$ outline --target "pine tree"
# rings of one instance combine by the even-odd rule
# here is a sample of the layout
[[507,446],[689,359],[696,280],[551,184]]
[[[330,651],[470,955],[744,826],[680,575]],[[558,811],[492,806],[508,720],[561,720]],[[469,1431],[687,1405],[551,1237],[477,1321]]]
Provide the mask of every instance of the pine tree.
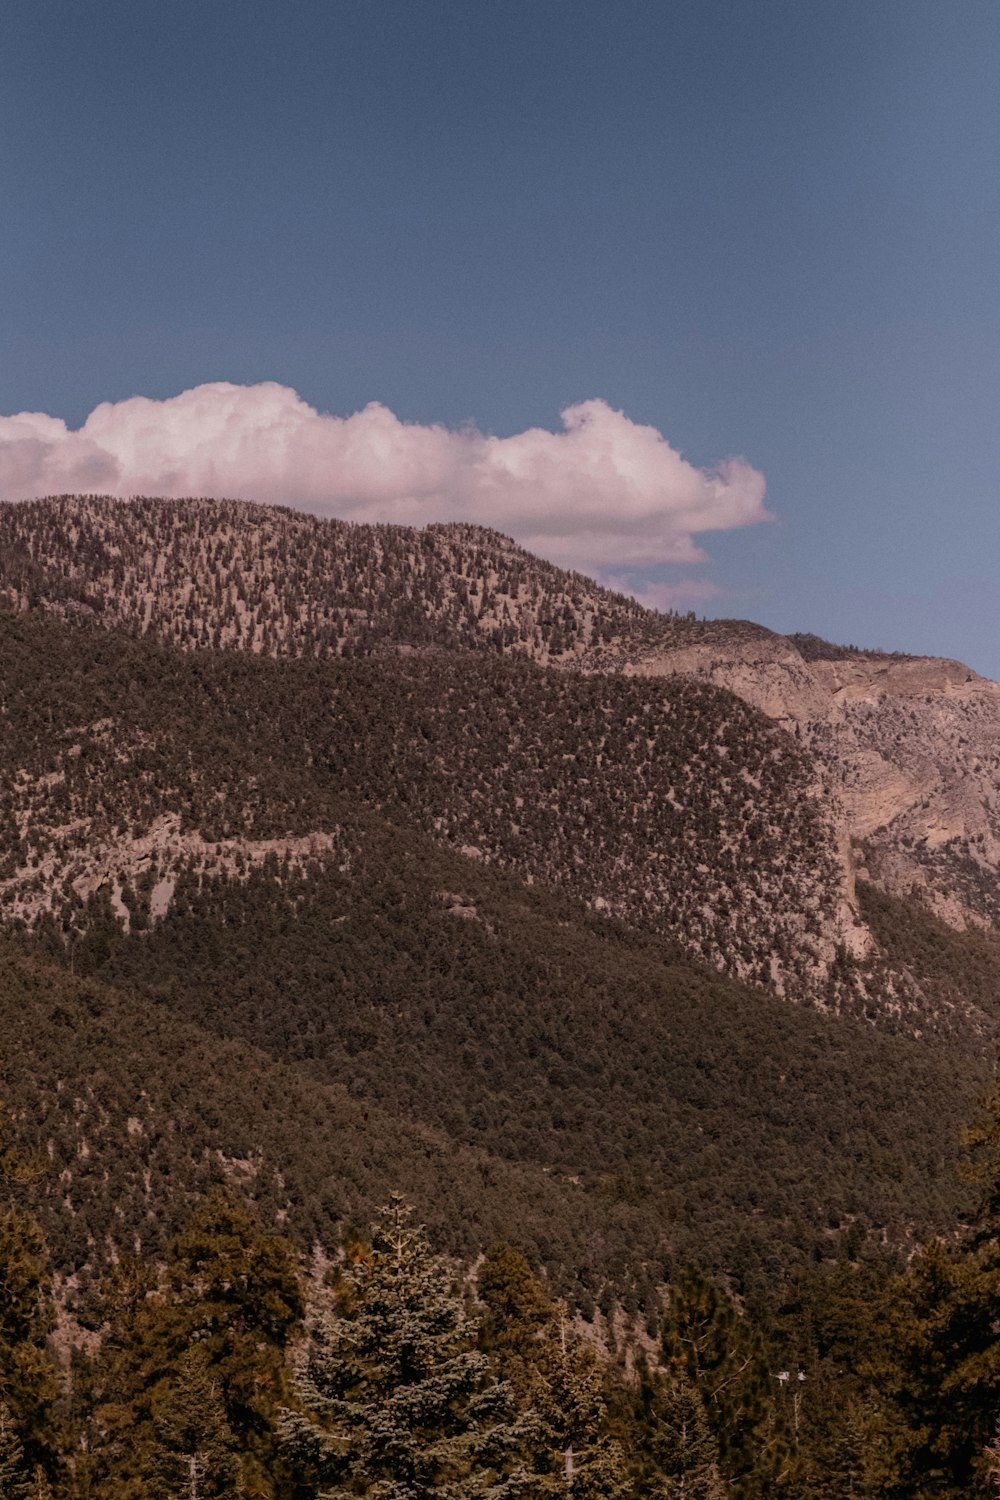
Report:
[[967,1236],[954,1248],[935,1241],[927,1244],[896,1283],[885,1316],[885,1335],[877,1377],[881,1426],[880,1494],[896,1498],[911,1495],[985,1497],[992,1493],[987,1455],[1000,1405],[1000,1224],[1000,1093],[999,1089],[984,1101],[982,1118],[966,1132],[966,1176],[980,1187],[978,1201]]
[[695,1267],[688,1267],[672,1287],[663,1339],[665,1367],[675,1376],[685,1376],[701,1397],[711,1430],[718,1442],[720,1470],[735,1494],[747,1500],[781,1493],[791,1476],[791,1446],[776,1408],[761,1339],[724,1289]]
[[1000,1306],[993,1277],[983,1273],[977,1256],[965,1257],[936,1241],[923,1248],[894,1288],[885,1315],[885,1339],[875,1383],[881,1399],[879,1443],[883,1457],[877,1473],[880,1493],[901,1500],[911,1495],[984,1497],[990,1492],[983,1473],[983,1452],[993,1431],[989,1410],[996,1397],[996,1329]]
[[206,1198],[172,1248],[168,1269],[169,1309],[179,1350],[196,1341],[203,1347],[220,1390],[227,1421],[248,1461],[263,1473],[274,1467],[273,1420],[287,1395],[285,1349],[304,1313],[304,1304],[294,1253],[281,1237],[263,1232],[253,1216],[222,1189]]
[[710,1428],[702,1401],[697,1391],[684,1375],[675,1375],[660,1382],[650,1412],[650,1449],[661,1476],[650,1491],[651,1500],[724,1500],[725,1491],[719,1470],[718,1444]]
[[984,1453],[987,1474],[995,1493],[1000,1494],[1000,1420],[998,1420],[993,1441],[989,1444]]
[[[52,1413],[57,1391],[56,1371],[45,1346],[52,1322],[47,1250],[41,1230],[29,1215],[10,1207],[0,1214],[0,1401],[5,1407],[8,1419],[23,1449],[29,1473],[39,1464],[50,1465],[53,1459]],[[30,1163],[0,1140],[0,1186],[14,1190],[36,1174]]]
[[422,1229],[412,1224],[410,1210],[396,1194],[373,1231],[371,1252],[345,1271],[337,1307],[320,1309],[313,1321],[307,1355],[295,1384],[300,1409],[286,1411],[281,1428],[288,1459],[308,1494],[336,1500],[375,1494],[382,1500],[470,1500],[480,1495],[495,1500],[538,1492],[517,1458],[527,1436],[525,1424],[512,1416],[511,1390],[490,1375],[488,1358],[476,1348],[477,1324],[467,1314],[449,1265],[434,1254]]
[[154,1406],[153,1419],[155,1434],[153,1456],[149,1475],[154,1493],[163,1500],[235,1500],[243,1491],[233,1435],[225,1419],[219,1387],[212,1375],[206,1351],[197,1345],[183,1356],[175,1378],[160,1392]]
[[624,1455],[608,1429],[608,1412],[604,1392],[604,1374],[594,1353],[572,1334],[565,1308],[557,1306],[555,1320],[547,1332],[535,1365],[532,1407],[540,1419],[548,1473],[536,1492],[540,1495],[564,1495],[575,1500],[621,1500],[631,1491]]
[[144,1500],[147,1477],[162,1460],[164,1404],[175,1400],[177,1375],[194,1348],[218,1397],[219,1415],[239,1454],[243,1481],[251,1494],[266,1498],[276,1493],[281,1481],[274,1426],[278,1406],[286,1399],[285,1345],[300,1316],[301,1296],[293,1253],[279,1237],[262,1233],[252,1216],[223,1192],[210,1194],[171,1248],[163,1286],[143,1267],[124,1258],[104,1282],[101,1310],[104,1327],[101,1349],[77,1381],[79,1404],[90,1408],[87,1449],[77,1461],[79,1483],[102,1500]]
[[601,1367],[593,1351],[576,1336],[564,1307],[552,1301],[534,1275],[525,1257],[510,1245],[500,1244],[488,1250],[478,1274],[478,1292],[485,1309],[481,1339],[515,1392],[519,1405],[532,1412],[535,1423],[531,1454],[536,1475],[535,1496],[572,1496],[574,1500],[613,1500],[630,1492],[626,1461],[620,1447],[611,1435]]
[[10,1412],[5,1403],[0,1400],[0,1500],[28,1500],[30,1488],[23,1448],[13,1424]]

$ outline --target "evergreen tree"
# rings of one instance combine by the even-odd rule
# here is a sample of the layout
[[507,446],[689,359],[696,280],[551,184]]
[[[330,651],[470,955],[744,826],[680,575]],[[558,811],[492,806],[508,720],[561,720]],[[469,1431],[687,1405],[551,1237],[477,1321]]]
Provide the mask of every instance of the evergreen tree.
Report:
[[488,1251],[478,1274],[478,1291],[485,1308],[483,1335],[485,1346],[492,1351],[502,1375],[511,1383],[519,1404],[534,1415],[534,1434],[530,1452],[536,1475],[534,1495],[572,1496],[574,1500],[614,1500],[630,1491],[625,1457],[611,1433],[604,1391],[604,1373],[593,1351],[574,1334],[565,1307],[549,1299],[522,1253],[503,1243]]
[[650,1489],[651,1500],[723,1500],[725,1492],[719,1469],[718,1444],[710,1428],[701,1398],[691,1382],[679,1373],[660,1382],[650,1412],[650,1450],[661,1476]]
[[173,1246],[168,1269],[168,1306],[173,1338],[178,1352],[198,1341],[221,1395],[226,1420],[243,1454],[248,1483],[265,1495],[277,1458],[274,1436],[275,1415],[287,1396],[285,1350],[303,1315],[304,1303],[295,1258],[290,1246],[279,1236],[262,1232],[254,1217],[224,1190],[216,1190],[201,1205]]
[[1000,1093],[999,1089],[984,1101],[982,1118],[964,1134],[968,1152],[965,1174],[979,1186],[979,1199],[966,1237],[953,1248],[935,1241],[927,1244],[894,1286],[885,1321],[886,1334],[877,1371],[883,1456],[878,1475],[878,1493],[889,1497],[962,1495],[981,1500],[992,1493],[987,1455],[1000,1405],[1000,1154]]
[[893,1289],[885,1320],[885,1339],[874,1382],[881,1400],[878,1438],[882,1456],[876,1470],[876,1493],[898,1500],[914,1495],[986,1497],[989,1491],[983,1472],[983,1454],[992,1432],[989,1407],[998,1387],[991,1371],[998,1354],[995,1328],[1000,1317],[1000,1301],[977,1257],[968,1257],[933,1241],[923,1249]]
[[285,1448],[305,1495],[341,1500],[368,1494],[383,1500],[470,1500],[477,1495],[497,1500],[538,1492],[517,1457],[527,1437],[525,1424],[512,1416],[511,1390],[490,1375],[488,1358],[476,1348],[477,1324],[468,1317],[449,1265],[434,1254],[422,1229],[411,1224],[411,1211],[396,1194],[374,1229],[371,1252],[346,1271],[336,1306],[318,1311],[295,1387],[300,1407],[286,1412],[282,1424]]
[[175,1378],[159,1393],[152,1412],[155,1436],[150,1474],[151,1488],[163,1500],[233,1500],[244,1493],[233,1435],[227,1423],[217,1382],[213,1378],[205,1349],[197,1345],[183,1356]]
[[[16,1440],[22,1445],[29,1474],[38,1465],[50,1466],[53,1460],[52,1412],[57,1390],[56,1370],[46,1348],[52,1323],[48,1255],[42,1232],[30,1216],[11,1206],[0,1214],[0,1401]],[[0,1141],[0,1187],[13,1193],[35,1174],[33,1168],[20,1154]]]
[[[278,1406],[286,1398],[285,1345],[301,1314],[301,1295],[293,1253],[279,1237],[262,1233],[252,1216],[222,1191],[209,1196],[171,1248],[164,1285],[145,1268],[125,1258],[104,1281],[97,1317],[102,1325],[102,1346],[79,1375],[78,1404],[88,1409],[88,1442],[76,1465],[81,1489],[104,1500],[145,1500],[148,1476],[164,1464],[165,1412],[178,1411],[177,1379],[192,1351],[197,1350],[198,1368],[216,1393],[217,1416],[239,1454],[242,1480],[249,1495],[265,1500],[279,1491],[282,1479],[273,1429]],[[189,1369],[187,1380],[198,1378],[196,1369]]]
[[699,1394],[718,1446],[721,1472],[736,1494],[746,1500],[782,1493],[792,1478],[792,1452],[789,1435],[777,1409],[761,1338],[724,1289],[695,1267],[688,1267],[672,1287],[663,1339],[664,1361],[672,1375],[685,1377]]
[[28,1500],[30,1489],[24,1451],[13,1423],[10,1412],[5,1403],[0,1400],[0,1500]]
[[142,1500],[142,1477],[148,1465],[153,1399],[159,1382],[167,1378],[172,1351],[164,1346],[158,1325],[161,1312],[156,1273],[130,1256],[123,1256],[92,1292],[86,1311],[90,1325],[101,1332],[97,1354],[77,1356],[73,1382],[72,1419],[84,1438],[73,1460],[74,1494],[89,1500]]
[[995,1493],[1000,1495],[1000,1420],[998,1420],[995,1435],[992,1441],[984,1453],[987,1475]]

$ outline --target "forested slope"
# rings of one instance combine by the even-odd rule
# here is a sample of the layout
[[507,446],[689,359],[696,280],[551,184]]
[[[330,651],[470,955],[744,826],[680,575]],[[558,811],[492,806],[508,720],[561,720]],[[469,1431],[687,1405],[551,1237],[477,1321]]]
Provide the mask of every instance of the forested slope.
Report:
[[0,955],[0,1094],[5,1102],[6,1132],[37,1165],[19,1194],[43,1224],[56,1265],[65,1274],[97,1271],[124,1250],[155,1258],[211,1183],[224,1181],[255,1204],[264,1222],[284,1226],[304,1255],[318,1243],[333,1251],[346,1231],[365,1228],[377,1206],[402,1182],[449,1249],[467,1257],[517,1223],[524,1243],[560,1284],[578,1288],[610,1278],[618,1289],[630,1285],[643,1259],[655,1264],[669,1253],[666,1242],[630,1205],[588,1195],[567,1179],[460,1145],[441,1132],[393,1115],[340,1084],[321,1085],[306,1070],[276,1062],[260,1049],[221,1038],[132,989],[120,990],[45,964],[3,944]]
[[166,909],[177,868],[247,868],[270,855],[302,862],[314,851],[351,852],[342,842],[343,806],[366,805],[450,845],[668,938],[722,971],[835,1006],[865,1007],[894,1025],[909,1007],[924,1019],[921,1002],[889,979],[876,994],[857,967],[830,970],[838,951],[863,956],[868,939],[848,900],[834,839],[808,760],[788,735],[729,693],[679,680],[649,684],[615,676],[548,673],[529,663],[455,655],[377,662],[279,661],[232,653],[187,653],[30,613],[0,618],[0,694],[0,888],[10,913],[30,922],[51,909],[71,929],[82,921],[87,898],[108,884],[124,921],[128,886],[155,869],[159,883],[154,910]]
[[274,655],[364,655],[408,648],[522,653],[542,662],[581,655],[587,648],[661,636],[684,627],[584,578],[540,561],[499,533],[472,526],[363,526],[234,501],[140,499],[123,503],[107,497],[64,497],[0,508],[0,595],[17,609],[37,604],[66,615],[86,614],[136,635],[152,634],[186,648],[236,648]]
[[[482,1153],[487,1182],[500,1161],[570,1195],[559,1251],[531,1239],[539,1255],[583,1300],[607,1286],[622,1294],[662,1278],[663,1259],[695,1253],[752,1280],[785,1257],[807,1254],[828,1229],[860,1219],[894,1240],[955,1209],[949,1164],[959,1129],[984,1076],[967,1051],[951,1051],[969,1032],[942,1030],[938,1050],[890,1032],[909,1029],[886,1007],[881,1028],[860,1019],[839,1021],[721,978],[692,959],[680,930],[642,910],[599,910],[587,882],[610,840],[621,841],[603,871],[627,893],[641,840],[653,828],[660,851],[675,853],[674,881],[687,897],[723,839],[739,852],[740,808],[760,813],[765,794],[784,819],[781,845],[747,835],[744,869],[767,871],[767,852],[801,861],[791,892],[801,899],[818,825],[806,797],[789,798],[775,744],[787,739],[727,695],[703,687],[664,683],[660,703],[620,679],[553,679],[528,664],[493,663],[487,673],[442,657],[432,673],[424,663],[272,663],[226,653],[186,654],[28,613],[3,620],[3,808],[12,854],[6,869],[8,929],[23,947],[121,991],[154,1000],[206,1036],[257,1049],[244,1075],[263,1067],[262,1055],[294,1070],[306,1103],[291,1092],[278,1147],[246,1115],[232,1148],[202,1122],[177,1136],[178,1149],[205,1135],[211,1150],[250,1161],[259,1147],[273,1159],[300,1149],[290,1122],[298,1109],[315,1114],[317,1086],[371,1109],[382,1167],[361,1180],[377,1198],[410,1122],[466,1153]],[[705,799],[687,825],[675,809],[657,823],[657,798],[644,803],[644,825],[611,781],[604,799],[574,801],[597,723],[611,742],[610,756],[636,801],[657,775],[702,765],[687,795]],[[539,861],[533,885],[518,877],[533,873],[502,839],[510,836],[504,819],[490,815],[509,782],[526,804],[515,814],[532,834],[529,849]],[[575,885],[540,863],[552,846],[559,847],[560,815],[593,865]],[[189,1098],[212,1100],[206,1070],[158,1066]],[[48,1021],[23,1033],[28,1073],[41,1080]],[[101,1162],[108,1148],[80,1157],[73,1110],[66,1110],[64,1155]],[[727,791],[756,755],[755,805]],[[300,1145],[315,1174],[315,1161],[356,1147]],[[432,1211],[455,1191],[455,1177],[426,1189]],[[572,776],[565,778],[560,726],[577,747]],[[145,1043],[138,1051],[163,1056],[192,1042]],[[83,1077],[110,1071],[80,1048]],[[963,1015],[960,996],[942,995],[938,1011]],[[314,1176],[295,1196],[312,1203],[320,1191]],[[141,1096],[147,1087],[133,1076],[118,1097]],[[132,1219],[146,1201],[132,1175]],[[560,1222],[562,1200],[545,1203],[549,1222]],[[665,914],[683,909],[663,883]],[[478,1202],[473,1156],[461,1157]],[[502,775],[493,780],[495,746],[503,747]],[[461,852],[473,832],[481,856]],[[976,1014],[991,1023],[984,989]],[[70,1034],[88,1041],[85,1019]]]

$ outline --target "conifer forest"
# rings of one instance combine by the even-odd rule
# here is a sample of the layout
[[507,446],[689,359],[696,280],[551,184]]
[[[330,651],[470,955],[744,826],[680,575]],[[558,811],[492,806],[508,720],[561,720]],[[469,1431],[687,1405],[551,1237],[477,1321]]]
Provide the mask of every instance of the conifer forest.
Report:
[[0,1500],[542,1500],[984,1500],[1000,1494],[1000,894],[995,797],[1000,689],[958,665],[649,609],[477,526],[362,526],[231,501],[115,500],[88,494],[0,506]]

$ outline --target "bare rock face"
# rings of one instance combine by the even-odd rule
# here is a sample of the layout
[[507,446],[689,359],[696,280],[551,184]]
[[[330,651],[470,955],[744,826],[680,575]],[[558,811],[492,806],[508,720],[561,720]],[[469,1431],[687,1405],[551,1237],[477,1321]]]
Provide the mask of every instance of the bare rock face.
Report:
[[622,665],[626,675],[655,676],[679,674],[698,677],[725,688],[757,707],[792,733],[825,710],[829,694],[788,639],[755,626],[734,622],[734,628],[702,643],[696,640],[674,646],[667,643]]
[[915,886],[933,910],[952,925],[1000,925],[1000,686],[953,660],[856,652],[807,659],[792,640],[753,627],[738,626],[708,642],[650,651],[622,667],[627,674],[696,676],[728,688],[794,733],[814,754],[827,787],[840,833],[846,887],[850,893],[857,868],[896,895],[908,895]]

